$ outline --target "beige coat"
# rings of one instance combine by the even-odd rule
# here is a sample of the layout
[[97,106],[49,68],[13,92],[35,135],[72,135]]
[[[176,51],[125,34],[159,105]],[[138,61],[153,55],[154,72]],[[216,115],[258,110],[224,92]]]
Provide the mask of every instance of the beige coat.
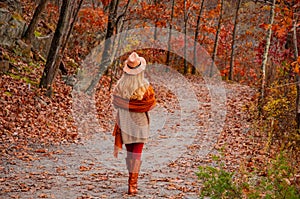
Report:
[[128,110],[124,109],[118,108],[119,118],[119,124],[121,131],[122,140],[124,144],[137,143],[145,143],[148,141],[150,128],[149,127],[149,117],[148,112],[143,113],[133,112],[129,112]]

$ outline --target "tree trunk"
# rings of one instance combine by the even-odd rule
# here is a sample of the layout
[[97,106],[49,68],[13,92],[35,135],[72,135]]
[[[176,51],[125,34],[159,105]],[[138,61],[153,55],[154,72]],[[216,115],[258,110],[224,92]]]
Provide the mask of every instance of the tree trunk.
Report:
[[130,0],[127,3],[122,13],[118,16],[117,17],[118,13],[119,0],[113,0],[110,2],[109,9],[109,17],[108,21],[106,34],[105,39],[104,48],[102,56],[101,65],[100,63],[99,69],[96,76],[91,82],[91,83],[87,89],[86,89],[85,93],[91,95],[94,93],[94,89],[98,83],[104,71],[105,73],[105,70],[108,75],[108,71],[107,66],[111,65],[111,63],[114,58],[114,51],[112,51],[112,47],[113,47],[115,42],[111,40],[111,36],[112,37],[119,21],[126,13],[130,3]]
[[[122,18],[120,17],[124,17],[126,13],[129,6],[130,0],[128,0],[128,1],[124,9],[123,13],[119,16],[118,17],[116,24],[116,32],[117,36],[114,38],[113,45],[114,47],[112,55],[112,60],[114,60],[114,61],[111,68],[110,75],[111,78],[109,88],[109,92],[112,88],[112,87],[118,68],[119,67],[115,67],[119,65],[119,59],[115,60],[114,58],[116,54],[120,51],[120,45],[122,41],[122,39],[126,39],[127,31],[126,29],[126,32],[125,37],[121,37],[120,33],[119,35],[118,33],[123,31],[124,25],[124,21],[120,19]],[[120,25],[119,23],[120,21]]]
[[234,22],[234,26],[232,38],[231,53],[230,65],[229,76],[229,80],[233,80],[234,63],[234,54],[235,46],[236,36],[237,28],[239,13],[239,8],[240,10],[242,0],[238,0],[237,5],[235,16]]
[[[154,40],[157,40],[157,25],[158,19],[156,16],[155,20],[155,24],[154,35]],[[157,0],[154,0],[154,4],[156,8],[157,5]]]
[[297,129],[300,129],[300,85],[299,81],[300,83],[300,78],[299,74],[296,74],[296,83],[297,81],[296,86],[297,91],[296,96],[296,115]]
[[95,0],[92,0],[92,6],[94,10],[96,8],[96,4]]
[[262,108],[264,103],[265,95],[266,77],[266,68],[268,57],[269,49],[271,42],[272,31],[272,27],[274,19],[275,11],[275,6],[276,0],[273,0],[270,12],[269,25],[268,34],[267,32],[266,39],[266,43],[264,51],[262,63],[261,68],[261,84],[259,102],[259,113],[262,113]]
[[[300,77],[298,72],[296,75],[296,86],[297,90],[296,99],[296,115],[297,129],[300,129]],[[298,17],[295,17],[293,22],[293,36],[294,54],[294,59],[297,60],[299,55],[298,49],[297,34],[297,21]],[[295,14],[293,15],[295,16]]]
[[175,0],[172,0],[172,5],[171,16],[169,29],[168,44],[168,48],[166,61],[166,65],[169,66],[170,60],[170,55],[171,45],[172,29],[172,25],[174,14]]
[[111,59],[111,47],[112,43],[110,38],[113,36],[117,18],[117,8],[119,1],[120,0],[112,0],[109,5],[109,13],[107,26],[106,31],[104,47],[102,55],[101,63],[99,67],[99,69],[96,76],[91,82],[91,83],[85,92],[89,95],[91,95],[94,93],[94,89],[98,83],[104,71],[105,72],[107,76],[108,73],[107,66],[110,65]]
[[187,4],[186,0],[184,0],[184,74],[187,74],[188,72],[188,64],[186,59],[187,55],[187,30],[188,14],[187,5],[185,4]]
[[111,42],[110,38],[113,36],[116,24],[117,16],[117,12],[118,8],[119,0],[115,0],[111,1],[109,9],[109,17],[108,21],[106,34],[105,39],[106,39],[105,43],[104,50],[102,57],[102,61],[106,60],[110,58]]
[[34,35],[34,32],[39,22],[39,19],[41,15],[47,4],[48,0],[41,0],[39,4],[35,10],[33,17],[27,29],[22,38],[27,43],[31,43],[32,39]]
[[50,49],[48,55],[47,60],[42,76],[40,83],[40,88],[45,88],[49,91],[48,94],[51,95],[51,88],[54,80],[57,74],[58,70],[62,57],[62,51],[61,53],[62,46],[65,41],[66,37],[66,33],[68,30],[70,26],[70,21],[72,8],[72,4],[74,7],[74,1],[70,0],[64,0],[66,1],[62,1],[62,4],[59,18],[57,26],[52,40]]
[[[70,36],[72,32],[74,26],[77,20],[77,18],[78,14],[83,2],[83,0],[80,0],[79,4],[72,18],[72,21],[69,29],[66,35],[67,35],[65,40],[63,44],[62,43],[61,54],[63,55],[64,52],[68,43]],[[59,64],[59,70],[63,73],[61,74],[67,75],[68,73],[68,71],[66,67],[63,66],[65,65],[61,63],[57,63]]]
[[77,9],[76,7],[76,11],[74,8],[74,11],[72,13],[73,17],[72,15],[72,22],[70,24],[69,30],[68,30],[66,38],[62,46],[62,49],[63,53],[66,47],[72,32],[74,26],[77,20],[78,14],[82,5],[84,0],[79,0],[79,3]]
[[199,12],[199,14],[197,18],[197,23],[195,32],[194,45],[193,53],[194,63],[193,62],[194,67],[192,69],[192,74],[195,74],[196,73],[197,61],[197,45],[199,32],[199,28],[201,20],[202,13],[204,5],[205,0],[202,0]]
[[220,14],[218,22],[217,32],[216,33],[214,47],[213,49],[212,62],[210,73],[210,76],[213,76],[213,68],[215,60],[217,53],[217,49],[219,40],[219,36],[221,28],[221,26],[223,18],[223,14],[224,0],[221,0],[221,7]]

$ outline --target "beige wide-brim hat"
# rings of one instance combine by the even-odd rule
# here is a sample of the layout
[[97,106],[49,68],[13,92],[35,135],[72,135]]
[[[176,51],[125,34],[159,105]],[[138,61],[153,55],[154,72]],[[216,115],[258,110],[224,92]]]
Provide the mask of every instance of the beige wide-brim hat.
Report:
[[128,74],[132,75],[136,75],[145,70],[146,68],[146,60],[142,57],[141,57],[135,52],[134,52],[130,54],[130,55],[124,63],[124,66],[123,71],[127,73]]

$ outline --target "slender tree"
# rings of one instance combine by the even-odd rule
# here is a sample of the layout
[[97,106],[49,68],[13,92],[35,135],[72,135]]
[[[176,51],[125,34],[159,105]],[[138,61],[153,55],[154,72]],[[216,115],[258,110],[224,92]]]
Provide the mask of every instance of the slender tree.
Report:
[[116,67],[119,63],[119,59],[115,60],[114,58],[117,52],[121,51],[120,50],[121,45],[120,44],[122,39],[125,39],[127,34],[127,29],[125,36],[121,37],[118,33],[123,31],[124,25],[124,21],[123,19],[126,15],[130,2],[130,0],[128,0],[127,3],[124,8],[122,14],[118,16],[116,23],[116,31],[115,31],[117,35],[114,39],[112,46],[114,47],[112,51],[113,51],[112,56],[112,60],[114,60],[114,64],[113,62],[111,69],[110,74],[111,79],[110,82],[109,90],[111,90],[113,82],[117,72],[118,68]]
[[229,80],[233,80],[234,63],[234,54],[236,38],[237,28],[238,20],[239,16],[239,12],[241,5],[242,0],[238,0],[236,10],[234,22],[234,26],[232,38],[231,53],[230,65],[229,76]]
[[110,56],[109,56],[111,48],[111,42],[110,38],[113,36],[116,25],[117,15],[118,10],[119,0],[112,0],[110,3],[109,10],[109,14],[107,26],[105,40],[105,44],[103,53],[102,57],[102,61],[109,59]]
[[197,59],[197,44],[198,40],[199,30],[201,19],[202,13],[204,6],[204,4],[205,0],[202,0],[201,3],[198,16],[197,17],[197,22],[195,31],[194,44],[193,55],[194,61],[193,65],[195,66],[192,69],[192,74],[195,74],[196,73]]
[[65,47],[70,30],[71,32],[72,17],[74,21],[76,19],[75,14],[79,8],[75,6],[81,5],[79,0],[79,5],[77,0],[63,0],[61,6],[59,19],[57,25],[51,44],[49,52],[47,57],[47,61],[44,69],[40,83],[40,87],[48,90],[47,94],[51,96],[52,90],[52,85],[58,72],[59,67],[62,59]]
[[223,18],[223,14],[224,0],[221,0],[221,7],[219,17],[217,29],[215,39],[213,51],[212,58],[212,63],[211,67],[210,76],[214,75],[213,74],[213,67],[215,59],[216,59],[217,53],[218,44],[219,40],[219,36],[221,28]]
[[74,26],[77,20],[78,14],[80,10],[84,0],[79,0],[79,2],[78,6],[74,11],[72,14],[73,14],[72,18],[72,22],[70,23],[70,27],[67,33],[66,39],[65,40],[62,46],[62,49],[63,53],[66,47],[72,32]]
[[188,15],[187,0],[184,0],[184,74],[187,74],[188,72],[188,64],[186,59],[187,55],[187,27],[188,19]]
[[22,39],[24,39],[26,43],[31,43],[32,39],[34,35],[34,32],[39,22],[40,17],[48,2],[48,0],[41,0],[36,8],[33,16],[27,29],[22,37]]
[[[296,101],[296,115],[297,129],[300,129],[300,77],[298,73],[296,75],[296,86],[297,90]],[[297,22],[298,16],[296,17],[294,13],[293,28],[293,36],[294,54],[294,59],[297,60],[299,55],[298,49],[297,32]]]
[[[155,23],[154,36],[154,40],[158,39],[157,38],[157,27],[158,17],[155,18]],[[154,0],[154,5],[156,8],[157,4],[157,0]]]
[[168,48],[166,61],[166,65],[168,66],[170,62],[170,56],[171,44],[172,30],[173,26],[172,26],[174,14],[175,2],[175,0],[172,0],[171,16],[169,27],[168,43]]
[[266,68],[268,57],[269,50],[271,42],[272,31],[272,27],[274,20],[275,12],[275,8],[276,0],[273,0],[272,5],[270,10],[270,14],[268,31],[266,37],[266,43],[263,56],[261,67],[261,84],[259,102],[259,110],[260,114],[262,112],[262,108],[264,101],[265,96],[266,78]]
[[84,92],[90,95],[94,94],[94,89],[98,83],[101,77],[102,73],[106,71],[108,74],[107,66],[109,66],[114,58],[113,54],[114,54],[115,51],[113,49],[115,41],[112,41],[111,37],[113,36],[116,31],[117,26],[119,21],[124,17],[128,9],[130,2],[130,0],[128,0],[122,12],[118,15],[119,11],[118,10],[120,0],[111,0],[109,4],[109,11],[108,16],[109,14],[108,20],[105,38],[104,48],[103,50],[101,63],[98,70],[97,74],[88,87]]

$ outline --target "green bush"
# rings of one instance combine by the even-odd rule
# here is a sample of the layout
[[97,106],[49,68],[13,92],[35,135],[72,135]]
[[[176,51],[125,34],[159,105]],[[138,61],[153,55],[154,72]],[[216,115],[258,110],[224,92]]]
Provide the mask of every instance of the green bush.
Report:
[[[290,180],[294,175],[292,170],[288,163],[284,157],[283,153],[281,153],[268,165],[266,165],[266,171],[263,175],[260,171],[254,171],[250,173],[243,173],[229,172],[225,170],[223,164],[218,161],[216,167],[208,166],[200,166],[197,175],[202,184],[202,188],[200,192],[200,198],[204,198],[206,195],[212,199],[227,199],[248,198],[253,199],[257,198],[272,199],[296,199],[300,198],[300,194]],[[234,178],[239,178],[236,176],[248,176],[239,179],[239,181]]]
[[207,167],[199,167],[199,171],[197,174],[199,178],[203,181],[203,189],[202,187],[200,198],[204,198],[205,196],[209,196],[213,199],[230,198],[241,198],[241,189],[233,183],[233,180],[232,180],[234,173],[228,172],[221,168],[217,168],[209,166],[205,166]]

